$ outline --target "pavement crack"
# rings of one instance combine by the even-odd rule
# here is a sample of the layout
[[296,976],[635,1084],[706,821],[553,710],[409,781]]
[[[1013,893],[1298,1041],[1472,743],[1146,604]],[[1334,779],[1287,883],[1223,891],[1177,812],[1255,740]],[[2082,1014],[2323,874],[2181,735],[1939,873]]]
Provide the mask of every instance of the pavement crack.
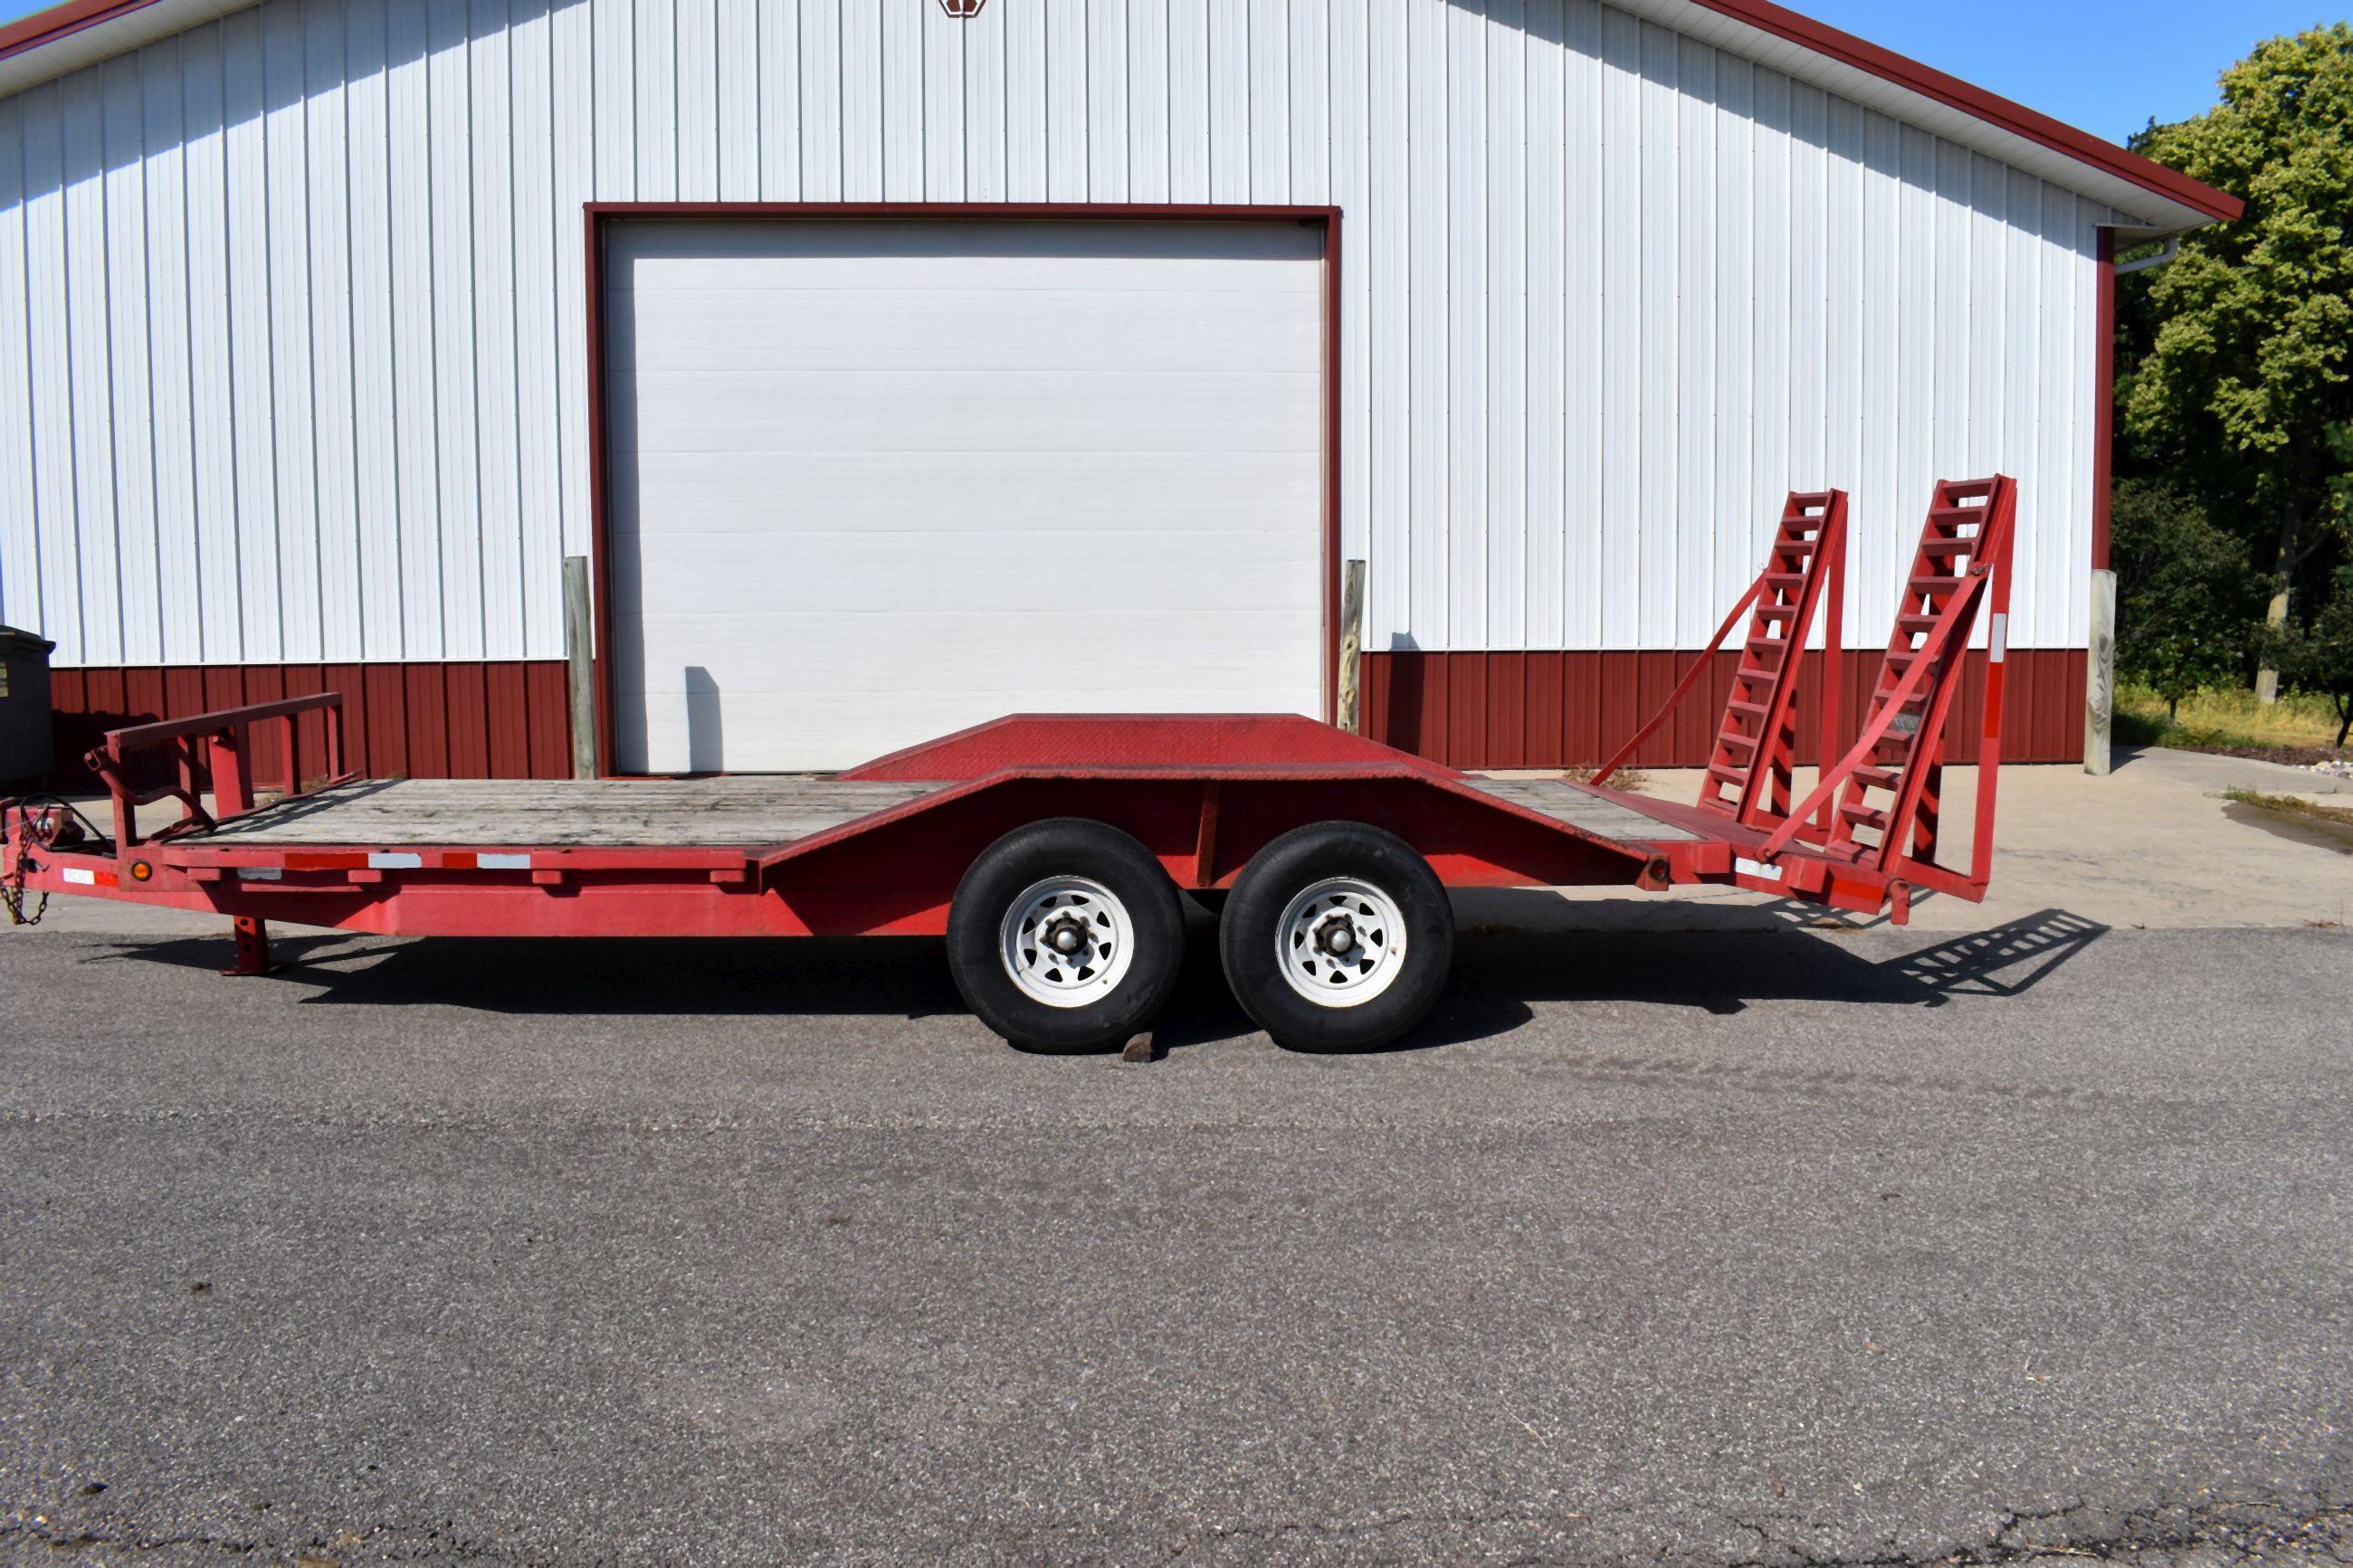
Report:
[[1178,1562],[1199,1546],[1235,1541],[1270,1542],[1292,1536],[1312,1536],[1325,1540],[1341,1541],[1418,1525],[1465,1531],[1504,1525],[1543,1526],[1589,1522],[1590,1512],[1572,1510],[1546,1513],[1501,1510],[1490,1513],[1465,1512],[1454,1513],[1404,1512],[1377,1519],[1334,1521],[1298,1521],[1210,1527],[1184,1538],[1169,1550],[1163,1563]]
[[1925,1552],[1900,1551],[1891,1540],[1885,1551],[1820,1552],[1755,1519],[1724,1515],[1736,1529],[1758,1537],[1760,1555],[1728,1562],[1723,1568],[1995,1568],[2065,1560],[2131,1563],[2149,1555],[2200,1552],[2249,1563],[2293,1559],[2353,1563],[2353,1502],[2330,1501],[2295,1507],[2266,1500],[2239,1499],[2188,1504],[2158,1504],[2106,1514],[2106,1528],[2059,1531],[2042,1539],[2036,1527],[2058,1525],[2100,1511],[2084,1500],[2050,1509],[2005,1510],[1984,1541]]
[[261,1542],[198,1533],[152,1535],[130,1530],[99,1531],[84,1527],[58,1528],[38,1520],[0,1519],[0,1542],[15,1538],[26,1539],[56,1551],[75,1551],[100,1548],[142,1552],[179,1549],[207,1550],[228,1555],[248,1555],[264,1550]]

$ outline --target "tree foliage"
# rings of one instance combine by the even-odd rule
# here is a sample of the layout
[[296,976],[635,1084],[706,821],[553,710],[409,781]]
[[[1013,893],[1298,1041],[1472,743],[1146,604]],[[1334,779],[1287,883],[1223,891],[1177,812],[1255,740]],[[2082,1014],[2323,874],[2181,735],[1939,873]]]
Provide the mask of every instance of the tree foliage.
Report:
[[2353,529],[2353,24],[2338,23],[2266,42],[2223,75],[2219,107],[2194,120],[2149,129],[2136,143],[2147,154],[2247,200],[2245,218],[2191,233],[2174,264],[2128,280],[2122,303],[2128,359],[2118,378],[2131,465],[2195,491],[2287,580],[2329,542]]
[[2265,632],[2263,656],[2280,673],[2284,681],[2305,691],[2330,697],[2341,723],[2335,744],[2343,748],[2353,731],[2353,563],[2337,572],[2333,594],[2306,625],[2294,622]]
[[2120,676],[2148,687],[2178,710],[2179,700],[2205,687],[2234,684],[2243,673],[2248,630],[2260,597],[2260,578],[2251,570],[2244,543],[2213,524],[2195,499],[2160,480],[2132,479],[2118,483],[2112,506],[2112,563],[2118,575],[2117,665]]

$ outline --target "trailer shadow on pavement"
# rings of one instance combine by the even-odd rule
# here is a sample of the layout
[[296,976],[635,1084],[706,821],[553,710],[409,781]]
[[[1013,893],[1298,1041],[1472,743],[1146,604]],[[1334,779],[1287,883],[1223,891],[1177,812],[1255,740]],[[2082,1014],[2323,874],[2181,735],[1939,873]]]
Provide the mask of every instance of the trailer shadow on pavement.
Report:
[[[1800,925],[1714,931],[1532,931],[1490,921],[1464,930],[1458,941],[1454,978],[1429,1021],[1388,1051],[1425,1050],[1505,1036],[1533,1020],[1536,1004],[1637,1005],[1733,1015],[1758,1003],[1792,1002],[1937,1008],[1957,997],[2013,998],[2040,984],[2110,929],[2060,909],[1970,933],[1939,935],[1890,955],[1894,929],[1831,931]],[[280,931],[273,942],[285,969],[271,983],[301,986],[303,1005],[448,1007],[519,1016],[865,1016],[916,1019],[964,1013],[937,940],[920,938],[776,941],[438,939],[406,941]],[[1195,923],[1177,993],[1155,1028],[1155,1054],[1247,1037],[1257,1031],[1222,981],[1212,925]],[[176,939],[104,947],[85,962],[153,963],[218,970],[228,956],[225,940]]]
[[2111,928],[2063,910],[2052,909],[1970,933],[1940,933],[1890,957],[1885,950],[1902,931],[1882,927],[1860,945],[1853,931],[1828,932],[1798,926],[1683,933],[1589,931],[1537,934],[1499,931],[1467,936],[1458,945],[1456,974],[1431,1023],[1446,1035],[1470,1039],[1503,1033],[1529,1018],[1528,1002],[1639,1005],[1695,1008],[1719,1016],[1738,1014],[1753,1005],[1778,1001],[1940,1008],[1957,997],[2011,998],[2028,992],[2104,936]]

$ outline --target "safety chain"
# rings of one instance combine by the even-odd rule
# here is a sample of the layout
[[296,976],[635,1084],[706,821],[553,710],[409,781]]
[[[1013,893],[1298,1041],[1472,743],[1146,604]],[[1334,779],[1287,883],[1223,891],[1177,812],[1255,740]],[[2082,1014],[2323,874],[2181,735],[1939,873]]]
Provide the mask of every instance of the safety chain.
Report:
[[30,817],[26,816],[22,819],[22,830],[16,849],[15,863],[8,876],[0,879],[0,905],[5,905],[12,926],[29,927],[38,925],[45,917],[50,893],[45,889],[29,919],[24,912],[25,897],[29,868]]

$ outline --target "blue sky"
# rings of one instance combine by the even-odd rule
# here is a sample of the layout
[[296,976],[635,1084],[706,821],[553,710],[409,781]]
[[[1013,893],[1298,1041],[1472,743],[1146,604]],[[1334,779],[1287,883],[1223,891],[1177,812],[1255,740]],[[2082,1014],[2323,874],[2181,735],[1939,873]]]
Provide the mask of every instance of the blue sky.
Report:
[[[2121,142],[2151,118],[2184,119],[2213,104],[2218,73],[2262,37],[2348,16],[2348,0],[1788,0],[1795,8],[2105,137]],[[44,8],[18,0],[0,0],[0,21]]]
[[2263,38],[2348,17],[2347,0],[1785,0],[1791,7],[2111,140],[2123,141],[2149,121],[2182,120],[2213,106],[2218,75]]

